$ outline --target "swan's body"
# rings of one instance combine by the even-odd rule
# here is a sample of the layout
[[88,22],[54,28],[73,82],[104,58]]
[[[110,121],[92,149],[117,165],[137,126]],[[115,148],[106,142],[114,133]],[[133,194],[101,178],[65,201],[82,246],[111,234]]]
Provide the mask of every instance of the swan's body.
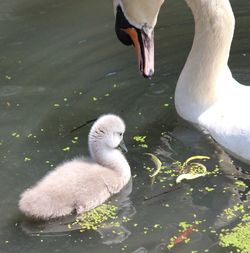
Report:
[[[229,152],[238,158],[250,164],[250,116],[249,112],[250,104],[250,87],[239,84],[232,76],[231,72],[227,65],[234,31],[234,25],[235,21],[229,0],[186,0],[186,2],[191,9],[195,20],[195,34],[192,48],[186,62],[178,81],[175,94],[175,103],[178,114],[183,118],[206,129],[216,141],[224,147]],[[124,10],[125,16],[137,31],[145,32],[142,25],[144,23],[151,24],[150,27],[154,27],[152,20],[153,13],[158,17],[158,11],[146,9],[150,14],[149,16],[145,11],[145,15],[139,14],[141,21],[130,21],[130,18],[134,16],[136,12],[142,12],[138,7],[137,11],[130,6],[130,9]],[[125,9],[126,5],[123,4],[123,0],[115,0],[115,6],[122,6],[121,8]],[[138,6],[138,1],[142,6],[144,1],[151,1],[149,0],[136,0]],[[157,1],[159,9],[163,1]],[[141,48],[146,47],[141,42]],[[151,34],[148,34],[149,39]],[[149,21],[147,22],[147,15]]]
[[47,175],[34,186],[26,190],[21,196],[19,203],[20,210],[28,216],[36,218],[47,219],[68,215],[75,211],[79,213],[92,209],[104,202],[112,195],[119,192],[128,182],[131,176],[129,165],[121,152],[117,148],[121,143],[125,129],[124,122],[117,116],[111,114],[102,116],[95,122],[90,131],[89,136],[89,145],[92,161],[88,161],[81,158],[76,158],[70,161],[64,162]]

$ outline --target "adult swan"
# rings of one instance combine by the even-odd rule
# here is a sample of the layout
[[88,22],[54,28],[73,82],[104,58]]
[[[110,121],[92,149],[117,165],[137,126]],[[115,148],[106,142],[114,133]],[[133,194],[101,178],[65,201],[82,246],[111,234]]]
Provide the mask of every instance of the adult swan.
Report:
[[[229,56],[230,48],[233,36],[235,21],[231,6],[229,0],[185,0],[187,4],[191,9],[195,20],[195,34],[192,47],[184,67],[178,81],[175,93],[175,105],[178,113],[181,117],[206,129],[216,141],[220,144],[230,153],[236,157],[250,164],[250,88],[239,83],[233,78],[230,70],[227,65]],[[135,48],[140,70],[145,77],[151,77],[154,71],[154,28],[160,8],[165,0],[114,0],[114,7],[116,18],[116,32],[119,39],[123,43],[127,45],[133,44]]]

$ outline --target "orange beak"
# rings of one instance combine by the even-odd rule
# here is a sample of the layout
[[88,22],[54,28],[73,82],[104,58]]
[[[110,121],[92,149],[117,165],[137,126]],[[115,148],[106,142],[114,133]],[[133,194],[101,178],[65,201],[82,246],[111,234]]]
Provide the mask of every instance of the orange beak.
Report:
[[151,78],[154,72],[154,37],[152,33],[151,37],[150,37],[141,30],[137,30],[137,29],[133,27],[128,27],[130,28],[121,29],[127,34],[128,34],[132,41],[135,48],[136,56],[138,64],[139,69],[142,73],[144,77]]

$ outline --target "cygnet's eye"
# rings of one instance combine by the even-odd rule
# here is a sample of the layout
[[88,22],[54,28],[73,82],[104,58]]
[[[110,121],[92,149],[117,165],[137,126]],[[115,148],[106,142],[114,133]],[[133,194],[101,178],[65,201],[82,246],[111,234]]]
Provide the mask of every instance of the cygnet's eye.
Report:
[[118,134],[121,138],[123,135],[123,133],[119,132]]

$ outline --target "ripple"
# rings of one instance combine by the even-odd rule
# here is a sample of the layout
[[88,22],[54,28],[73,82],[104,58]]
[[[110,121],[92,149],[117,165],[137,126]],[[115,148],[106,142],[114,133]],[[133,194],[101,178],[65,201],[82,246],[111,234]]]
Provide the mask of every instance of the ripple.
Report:
[[157,96],[161,95],[165,93],[167,88],[165,84],[161,83],[151,83],[145,94],[147,96]]
[[18,94],[22,91],[22,87],[20,86],[2,86],[4,87],[0,87],[0,97],[5,97],[12,96]]

